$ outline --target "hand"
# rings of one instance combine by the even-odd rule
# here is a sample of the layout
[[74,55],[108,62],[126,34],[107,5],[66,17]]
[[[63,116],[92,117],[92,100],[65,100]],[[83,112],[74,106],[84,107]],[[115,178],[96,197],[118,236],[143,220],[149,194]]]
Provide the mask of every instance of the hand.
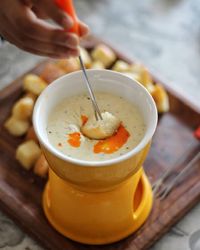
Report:
[[[79,43],[79,37],[75,34],[67,32],[73,25],[73,20],[61,10],[57,7],[53,0],[0,0],[0,33],[4,38],[18,47],[24,50],[38,55],[47,56],[55,58],[66,58],[79,55],[79,51],[78,47]],[[83,23],[79,21],[80,32],[80,36],[85,36],[88,32],[88,27]],[[44,21],[40,18],[50,18],[60,26],[59,28]]]

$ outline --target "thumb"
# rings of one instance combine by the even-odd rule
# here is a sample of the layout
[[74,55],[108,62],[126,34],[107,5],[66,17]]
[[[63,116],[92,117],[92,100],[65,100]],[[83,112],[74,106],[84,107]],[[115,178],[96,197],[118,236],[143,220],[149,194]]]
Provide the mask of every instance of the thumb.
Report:
[[79,22],[79,33],[80,37],[83,37],[89,34],[89,29],[88,25],[87,25],[84,23],[80,21]]

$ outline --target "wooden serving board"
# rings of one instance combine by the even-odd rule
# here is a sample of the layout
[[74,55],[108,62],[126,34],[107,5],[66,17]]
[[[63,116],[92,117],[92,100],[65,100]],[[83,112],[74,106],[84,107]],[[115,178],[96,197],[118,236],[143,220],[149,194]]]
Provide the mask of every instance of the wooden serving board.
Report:
[[[200,161],[195,165],[181,184],[171,192],[169,196],[163,201],[155,200],[153,210],[150,217],[142,227],[136,233],[121,241],[114,244],[99,246],[90,246],[77,243],[65,238],[54,230],[47,221],[44,215],[41,205],[41,197],[45,182],[30,172],[24,171],[15,158],[15,149],[22,139],[17,139],[7,133],[3,127],[3,123],[8,116],[15,101],[19,98],[22,93],[22,76],[16,80],[4,90],[0,92],[0,208],[12,218],[26,232],[40,242],[41,245],[47,249],[58,250],[119,250],[140,250],[147,249],[167,231],[197,203],[200,199]],[[144,167],[152,183],[165,171],[175,163],[178,158],[182,155],[182,163],[173,170],[176,174],[200,149],[200,143],[194,138],[193,133],[194,129],[200,124],[200,114],[189,106],[186,101],[180,99],[177,94],[170,90],[169,93],[171,111],[159,117],[159,123],[154,137],[152,146]],[[84,44],[89,50],[101,41],[91,36]],[[46,62],[43,62],[29,72],[39,73],[42,69]],[[125,56],[115,51],[120,59],[130,62]]]

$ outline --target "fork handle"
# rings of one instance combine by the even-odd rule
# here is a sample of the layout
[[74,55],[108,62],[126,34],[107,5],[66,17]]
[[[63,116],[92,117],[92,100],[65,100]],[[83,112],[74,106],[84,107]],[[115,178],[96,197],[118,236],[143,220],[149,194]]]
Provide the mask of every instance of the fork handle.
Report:
[[[186,153],[187,153],[190,148],[192,148],[193,144],[194,143],[190,143],[188,147],[183,151],[185,152],[181,154],[173,165],[166,170],[166,172],[165,172],[157,179],[153,185],[154,189],[156,186],[157,185],[158,185],[158,188],[157,189],[161,186],[164,181],[173,173],[175,165],[176,166],[178,166],[187,159],[187,155]],[[183,160],[183,155],[185,155],[186,156]],[[159,186],[157,183],[159,182]]]
[[172,189],[177,183],[177,182],[185,173],[186,172],[190,169],[188,168],[191,168],[192,165],[196,163],[195,162],[200,158],[200,152],[198,152],[198,153],[186,166],[173,180],[169,183],[166,189],[163,194],[164,195],[161,195],[164,199],[166,196]]
[[67,14],[73,19],[73,25],[71,29],[68,31],[76,34],[79,36],[80,32],[79,31],[79,25],[78,20],[75,9],[73,4],[73,0],[55,0],[55,2],[58,6],[59,7]]
[[185,172],[188,172],[186,171],[190,169],[189,168],[200,158],[200,152],[197,153],[197,154],[186,166],[172,181],[173,182],[175,182],[184,175]]

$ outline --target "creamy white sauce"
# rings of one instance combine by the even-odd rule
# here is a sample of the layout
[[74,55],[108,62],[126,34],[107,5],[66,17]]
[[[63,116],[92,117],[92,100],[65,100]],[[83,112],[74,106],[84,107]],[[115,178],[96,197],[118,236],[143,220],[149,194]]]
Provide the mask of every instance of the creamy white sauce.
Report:
[[73,147],[68,143],[69,135],[74,132],[80,132],[80,128],[82,124],[81,115],[85,115],[89,117],[93,112],[91,101],[88,96],[89,95],[83,94],[77,95],[66,99],[56,106],[49,116],[48,123],[47,131],[49,140],[51,144],[65,155],[74,158],[91,161],[101,161],[117,157],[126,153],[136,147],[143,137],[145,132],[145,125],[142,117],[137,108],[131,103],[119,96],[107,93],[99,92],[95,94],[98,104],[100,108],[101,112],[107,111],[111,113],[120,119],[122,123],[130,135],[127,141],[119,150],[115,152],[110,154],[100,153],[94,153],[93,150],[94,145],[99,141],[97,140],[91,140],[81,134],[81,143],[79,147]]

